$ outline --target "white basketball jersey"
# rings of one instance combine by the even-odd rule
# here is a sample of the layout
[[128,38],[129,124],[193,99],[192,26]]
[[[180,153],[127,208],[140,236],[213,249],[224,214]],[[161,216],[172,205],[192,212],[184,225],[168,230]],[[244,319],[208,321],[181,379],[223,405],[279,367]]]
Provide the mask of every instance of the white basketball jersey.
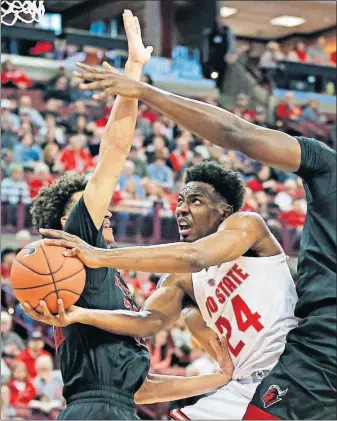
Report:
[[270,257],[241,257],[236,260],[206,269],[192,275],[194,294],[200,310],[207,325],[220,335],[226,336],[234,367],[233,379],[241,379],[249,376],[256,371],[273,369],[284,349],[286,336],[289,331],[297,325],[298,319],[293,315],[297,297],[294,283],[287,264],[285,253]]

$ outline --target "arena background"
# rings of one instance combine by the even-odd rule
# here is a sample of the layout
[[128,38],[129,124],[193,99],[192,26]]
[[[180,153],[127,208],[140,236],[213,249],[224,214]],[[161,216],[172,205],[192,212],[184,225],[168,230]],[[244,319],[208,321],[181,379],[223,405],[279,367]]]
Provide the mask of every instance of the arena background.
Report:
[[[1,326],[2,342],[1,381],[2,419],[54,419],[64,404],[61,396],[62,386],[51,329],[35,323],[21,311],[11,289],[10,268],[17,251],[36,238],[28,209],[40,189],[67,171],[91,174],[96,162],[101,134],[114,100],[104,105],[91,99],[92,92],[84,93],[77,89],[79,82],[71,76],[78,60],[98,67],[104,60],[123,70],[127,55],[127,45],[122,22],[123,9],[128,8],[139,17],[145,45],[154,46],[153,58],[144,70],[144,80],[169,91],[219,105],[246,119],[262,126],[276,128],[293,135],[311,136],[336,148],[336,1],[202,1],[184,0],[138,1],[88,0],[60,1],[46,0],[46,14],[41,24],[16,23],[13,27],[2,24],[1,31],[1,120],[2,132],[1,155]],[[298,248],[306,210],[303,187],[298,177],[263,166],[237,153],[219,148],[186,132],[144,104],[140,104],[134,144],[111,205],[112,217],[117,247],[133,244],[156,244],[179,240],[173,213],[178,192],[182,184],[185,168],[202,160],[213,159],[228,168],[240,171],[248,189],[243,208],[261,213],[289,256],[289,265],[295,280]],[[217,368],[211,359],[195,346],[181,319],[172,330],[161,332],[148,344],[152,353],[151,370],[157,373],[186,375],[211,372]],[[48,387],[40,391],[40,400],[33,393],[24,401],[17,401],[8,382],[13,362],[19,359],[26,362],[31,381],[41,386],[41,379],[47,379]],[[129,272],[123,274],[140,306],[156,287],[160,274]],[[165,404],[138,406],[142,419],[167,419],[168,410],[182,405],[182,401]],[[156,166],[156,156],[165,154],[165,169]],[[35,368],[36,357],[43,354],[53,356],[53,368],[49,358],[41,358]],[[80,159],[75,160],[75,149]]]

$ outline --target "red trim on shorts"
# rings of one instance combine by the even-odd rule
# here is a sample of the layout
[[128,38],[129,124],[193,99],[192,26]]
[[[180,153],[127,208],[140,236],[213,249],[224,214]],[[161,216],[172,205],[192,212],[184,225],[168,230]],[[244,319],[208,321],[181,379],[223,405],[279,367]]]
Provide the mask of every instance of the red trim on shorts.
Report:
[[251,404],[249,404],[245,413],[243,420],[280,420],[280,418],[276,417],[265,411]]
[[186,415],[182,413],[180,409],[173,409],[175,410],[171,410],[169,414],[171,418],[173,418],[175,420],[190,420]]

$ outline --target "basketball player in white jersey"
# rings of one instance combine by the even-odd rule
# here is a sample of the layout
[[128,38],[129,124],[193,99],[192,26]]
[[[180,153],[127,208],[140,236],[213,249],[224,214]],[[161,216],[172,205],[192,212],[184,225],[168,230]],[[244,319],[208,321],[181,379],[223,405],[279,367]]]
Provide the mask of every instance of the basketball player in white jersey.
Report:
[[[195,405],[171,411],[170,416],[175,419],[217,420],[222,419],[242,419],[258,384],[276,364],[284,348],[287,333],[298,324],[293,312],[297,299],[294,283],[288,268],[285,253],[259,214],[240,211],[244,197],[245,189],[238,173],[227,171],[215,163],[207,162],[196,165],[187,170],[185,186],[179,195],[176,212],[177,221],[182,242],[166,245],[105,250],[92,248],[78,238],[62,231],[41,230],[42,235],[54,238],[45,240],[47,245],[59,245],[70,249],[66,255],[77,256],[89,267],[114,267],[144,271],[161,272],[173,272],[163,278],[157,290],[145,303],[143,310],[138,313],[126,310],[111,311],[83,309],[74,306],[65,313],[61,301],[58,316],[52,316],[44,304],[44,317],[25,307],[33,318],[55,325],[62,326],[77,322],[91,325],[121,335],[148,337],[169,326],[178,318],[184,306],[184,298],[189,297],[200,312],[193,310],[187,311],[186,321],[197,341],[214,357],[214,352],[208,341],[215,332],[226,337],[234,369],[232,380],[213,394],[199,400]],[[286,391],[280,389],[276,394],[271,390],[271,396],[280,399]]]

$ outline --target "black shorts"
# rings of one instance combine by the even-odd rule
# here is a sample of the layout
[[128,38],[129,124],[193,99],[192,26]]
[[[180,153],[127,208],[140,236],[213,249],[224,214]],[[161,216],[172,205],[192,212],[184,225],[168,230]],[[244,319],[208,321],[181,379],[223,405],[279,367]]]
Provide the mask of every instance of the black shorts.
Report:
[[300,321],[299,325],[288,334],[285,349],[277,364],[268,376],[261,382],[256,391],[243,419],[249,420],[264,419],[307,420],[336,420],[336,386],[337,382],[336,345],[336,307],[314,311],[309,317]]
[[139,420],[140,418],[136,414],[133,396],[122,395],[118,393],[109,393],[110,397],[103,391],[89,391],[91,392],[78,393],[67,400],[67,407],[59,414],[58,419],[61,420]]

